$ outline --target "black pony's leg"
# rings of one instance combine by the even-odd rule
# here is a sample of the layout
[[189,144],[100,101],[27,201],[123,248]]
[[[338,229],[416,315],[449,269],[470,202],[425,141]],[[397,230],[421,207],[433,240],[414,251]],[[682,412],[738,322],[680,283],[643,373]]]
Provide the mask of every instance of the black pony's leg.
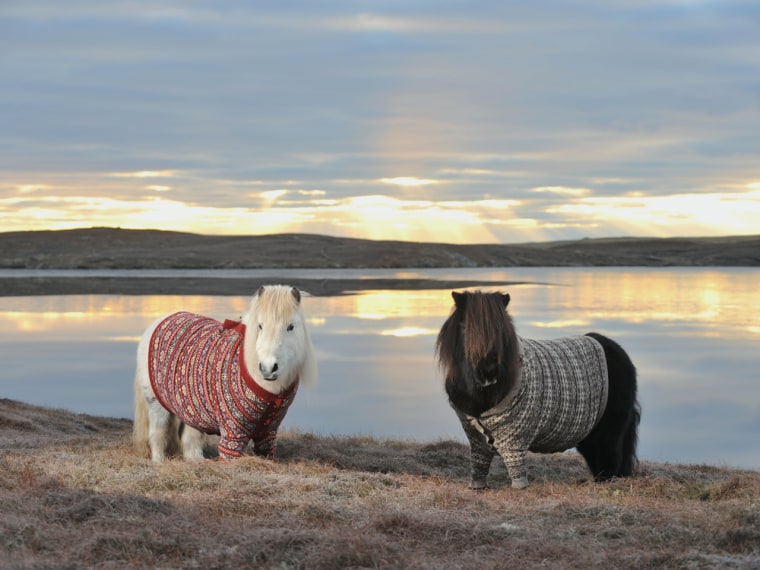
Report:
[[636,466],[636,449],[638,438],[637,433],[640,416],[640,409],[637,399],[637,390],[636,369],[629,357],[620,345],[605,336],[595,333],[588,333],[588,336],[598,341],[603,347],[607,362],[609,381],[609,391],[606,409],[600,421],[584,440],[579,443],[577,448],[586,461],[596,481],[603,481],[614,477],[631,476]]
[[622,447],[618,438],[612,437],[604,437],[604,434],[598,432],[589,434],[583,441],[578,444],[577,449],[584,458],[593,476],[595,481],[604,481],[609,479],[614,475],[617,470],[617,466],[622,463]]

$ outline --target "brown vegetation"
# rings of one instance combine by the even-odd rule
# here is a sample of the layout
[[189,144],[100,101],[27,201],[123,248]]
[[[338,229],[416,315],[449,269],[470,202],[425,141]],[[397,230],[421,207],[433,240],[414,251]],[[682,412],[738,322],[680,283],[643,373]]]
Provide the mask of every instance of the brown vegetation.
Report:
[[0,268],[39,268],[121,269],[130,268],[368,268],[564,266],[760,266],[760,236],[733,236],[710,238],[611,238],[516,244],[457,244],[367,240],[308,234],[285,234],[254,236],[214,236],[151,230],[128,230],[113,228],[90,228],[74,230],[0,233]]
[[0,566],[15,568],[243,568],[540,568],[756,568],[760,563],[760,472],[707,467],[643,463],[637,477],[605,484],[592,484],[579,455],[530,456],[531,487],[518,492],[508,488],[505,470],[495,463],[491,490],[475,492],[468,489],[468,452],[465,445],[452,441],[422,442],[383,441],[364,437],[322,437],[297,433],[282,433],[279,464],[250,456],[229,463],[171,461],[157,466],[131,453],[129,420],[98,418],[0,400],[0,465],[3,475],[0,485]]

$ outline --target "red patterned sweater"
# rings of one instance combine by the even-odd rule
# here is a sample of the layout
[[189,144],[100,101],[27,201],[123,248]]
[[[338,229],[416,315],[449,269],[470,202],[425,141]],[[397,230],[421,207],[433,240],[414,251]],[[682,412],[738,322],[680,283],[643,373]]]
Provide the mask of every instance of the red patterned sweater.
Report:
[[223,324],[213,319],[187,312],[179,312],[169,316],[158,325],[151,339],[149,353],[149,375],[152,388],[160,404],[186,424],[206,433],[222,435],[218,448],[221,459],[239,458],[249,440],[253,440],[255,453],[275,459],[277,430],[296,394],[298,380],[282,394],[272,394],[256,384],[245,366],[243,344],[245,325],[239,322],[227,320]]

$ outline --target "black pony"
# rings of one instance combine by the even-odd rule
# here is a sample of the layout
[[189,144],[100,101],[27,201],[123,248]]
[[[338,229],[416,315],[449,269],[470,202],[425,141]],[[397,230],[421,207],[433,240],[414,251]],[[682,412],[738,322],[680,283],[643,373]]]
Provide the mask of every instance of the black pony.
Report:
[[443,325],[436,341],[437,358],[445,376],[445,386],[450,403],[460,420],[470,443],[472,488],[485,489],[492,458],[498,452],[506,466],[514,488],[528,486],[525,458],[527,451],[550,453],[576,447],[584,458],[596,481],[631,475],[636,465],[637,430],[640,418],[635,367],[619,344],[598,333],[545,341],[518,338],[506,308],[510,299],[508,293],[452,292],[455,305],[453,312]]

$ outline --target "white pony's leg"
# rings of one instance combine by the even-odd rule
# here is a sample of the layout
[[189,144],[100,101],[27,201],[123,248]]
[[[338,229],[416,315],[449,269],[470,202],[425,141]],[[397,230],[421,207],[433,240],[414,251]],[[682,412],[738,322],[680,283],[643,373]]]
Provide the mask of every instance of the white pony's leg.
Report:
[[149,427],[149,423],[148,404],[143,394],[138,370],[135,375],[134,386],[134,411],[133,434],[133,444],[135,452],[141,456],[150,456],[150,451],[148,439]]
[[[138,345],[137,356],[137,369],[135,381],[135,420],[134,437],[136,450],[145,447],[146,439],[150,450],[151,458],[154,462],[162,462],[167,455],[178,448],[178,440],[177,436],[178,420],[158,402],[151,386],[148,369],[149,344],[152,335],[161,318],[145,330]],[[145,427],[145,416],[147,416],[147,431]]]
[[149,404],[149,443],[153,462],[159,463],[165,460],[172,438],[171,431],[175,423],[171,414],[156,402]]
[[181,437],[183,456],[186,460],[199,460],[204,459],[203,451],[206,438],[206,434],[185,424],[183,428],[183,432]]

